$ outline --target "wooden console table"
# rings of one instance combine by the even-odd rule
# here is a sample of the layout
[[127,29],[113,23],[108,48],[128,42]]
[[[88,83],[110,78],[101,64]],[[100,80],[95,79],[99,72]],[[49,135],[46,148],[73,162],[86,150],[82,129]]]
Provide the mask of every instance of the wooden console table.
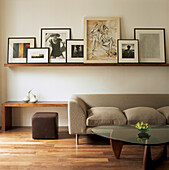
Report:
[[4,131],[8,130],[12,128],[12,109],[13,107],[17,108],[22,107],[68,107],[68,102],[66,101],[40,101],[36,103],[27,103],[19,101],[8,101],[4,103],[2,103],[2,131]]

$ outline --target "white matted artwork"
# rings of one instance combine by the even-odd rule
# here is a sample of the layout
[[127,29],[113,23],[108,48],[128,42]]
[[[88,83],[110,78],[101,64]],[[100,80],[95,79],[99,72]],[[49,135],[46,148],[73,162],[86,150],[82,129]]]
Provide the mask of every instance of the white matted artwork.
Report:
[[101,18],[95,17],[87,17],[84,19],[84,23],[85,29],[84,27],[85,32],[84,47],[85,47],[84,52],[84,62],[87,63],[117,63],[117,39],[120,39],[120,18],[118,17],[99,17]]
[[27,49],[27,63],[48,63],[49,55],[49,48],[31,48]]
[[67,56],[67,63],[83,63],[84,57],[84,41],[81,39],[71,39],[73,40],[68,40],[66,41],[67,47],[66,58]]
[[139,40],[139,59],[140,63],[164,63],[166,62],[165,45],[165,29],[161,28],[135,28],[134,31],[134,37]]
[[138,40],[126,39],[120,39],[122,40],[118,40],[118,62],[121,63],[138,63]]
[[66,40],[69,39],[70,39],[71,33],[71,29],[69,28],[42,28],[41,31],[41,47],[49,47],[50,49],[50,53],[49,62],[52,63],[66,63]]
[[36,39],[35,37],[11,37],[9,38],[8,39],[8,56],[7,63],[11,64],[14,63],[26,63],[27,53],[27,49],[29,48],[33,48],[35,47],[35,43]]

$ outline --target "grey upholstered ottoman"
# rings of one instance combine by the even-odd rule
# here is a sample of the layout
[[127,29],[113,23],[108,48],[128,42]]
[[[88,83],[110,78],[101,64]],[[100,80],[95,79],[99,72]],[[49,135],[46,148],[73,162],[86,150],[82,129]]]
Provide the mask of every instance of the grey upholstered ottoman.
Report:
[[54,112],[37,112],[33,115],[32,120],[32,137],[35,139],[56,139],[58,136],[58,113]]

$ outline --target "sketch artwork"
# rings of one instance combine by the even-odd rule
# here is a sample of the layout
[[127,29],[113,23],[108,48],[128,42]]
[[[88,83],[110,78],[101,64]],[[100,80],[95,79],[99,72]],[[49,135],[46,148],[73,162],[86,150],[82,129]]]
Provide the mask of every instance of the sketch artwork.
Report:
[[116,55],[115,43],[114,45],[113,42],[113,37],[108,35],[109,33],[109,29],[106,25],[102,24],[100,26],[97,22],[94,27],[91,30],[89,36],[91,36],[92,40],[92,55],[93,57],[95,52],[99,47],[101,48],[105,51],[108,57],[110,57],[114,55]]
[[110,20],[112,19],[105,20],[107,19],[101,20],[88,20],[87,23],[87,60],[101,60],[101,62],[112,62],[116,63],[117,61],[117,40],[119,37],[120,36],[119,31],[119,18],[113,18],[115,19]]

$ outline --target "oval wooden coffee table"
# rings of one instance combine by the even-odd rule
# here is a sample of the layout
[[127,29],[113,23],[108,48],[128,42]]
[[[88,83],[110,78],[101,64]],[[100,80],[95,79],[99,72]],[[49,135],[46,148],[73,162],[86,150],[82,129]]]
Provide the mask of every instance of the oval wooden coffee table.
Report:
[[[116,159],[120,158],[121,151],[124,144],[143,145],[144,145],[145,149],[144,148],[143,165],[143,169],[146,170],[151,170],[155,169],[155,167],[159,166],[162,161],[167,158],[167,145],[169,142],[169,126],[151,126],[151,129],[145,134],[140,133],[134,126],[129,126],[125,125],[127,126],[100,126],[92,128],[92,131],[96,134],[100,136],[105,137],[110,139],[110,143]],[[156,158],[152,159],[151,154],[151,146],[159,146],[157,145],[162,145],[162,150]]]

